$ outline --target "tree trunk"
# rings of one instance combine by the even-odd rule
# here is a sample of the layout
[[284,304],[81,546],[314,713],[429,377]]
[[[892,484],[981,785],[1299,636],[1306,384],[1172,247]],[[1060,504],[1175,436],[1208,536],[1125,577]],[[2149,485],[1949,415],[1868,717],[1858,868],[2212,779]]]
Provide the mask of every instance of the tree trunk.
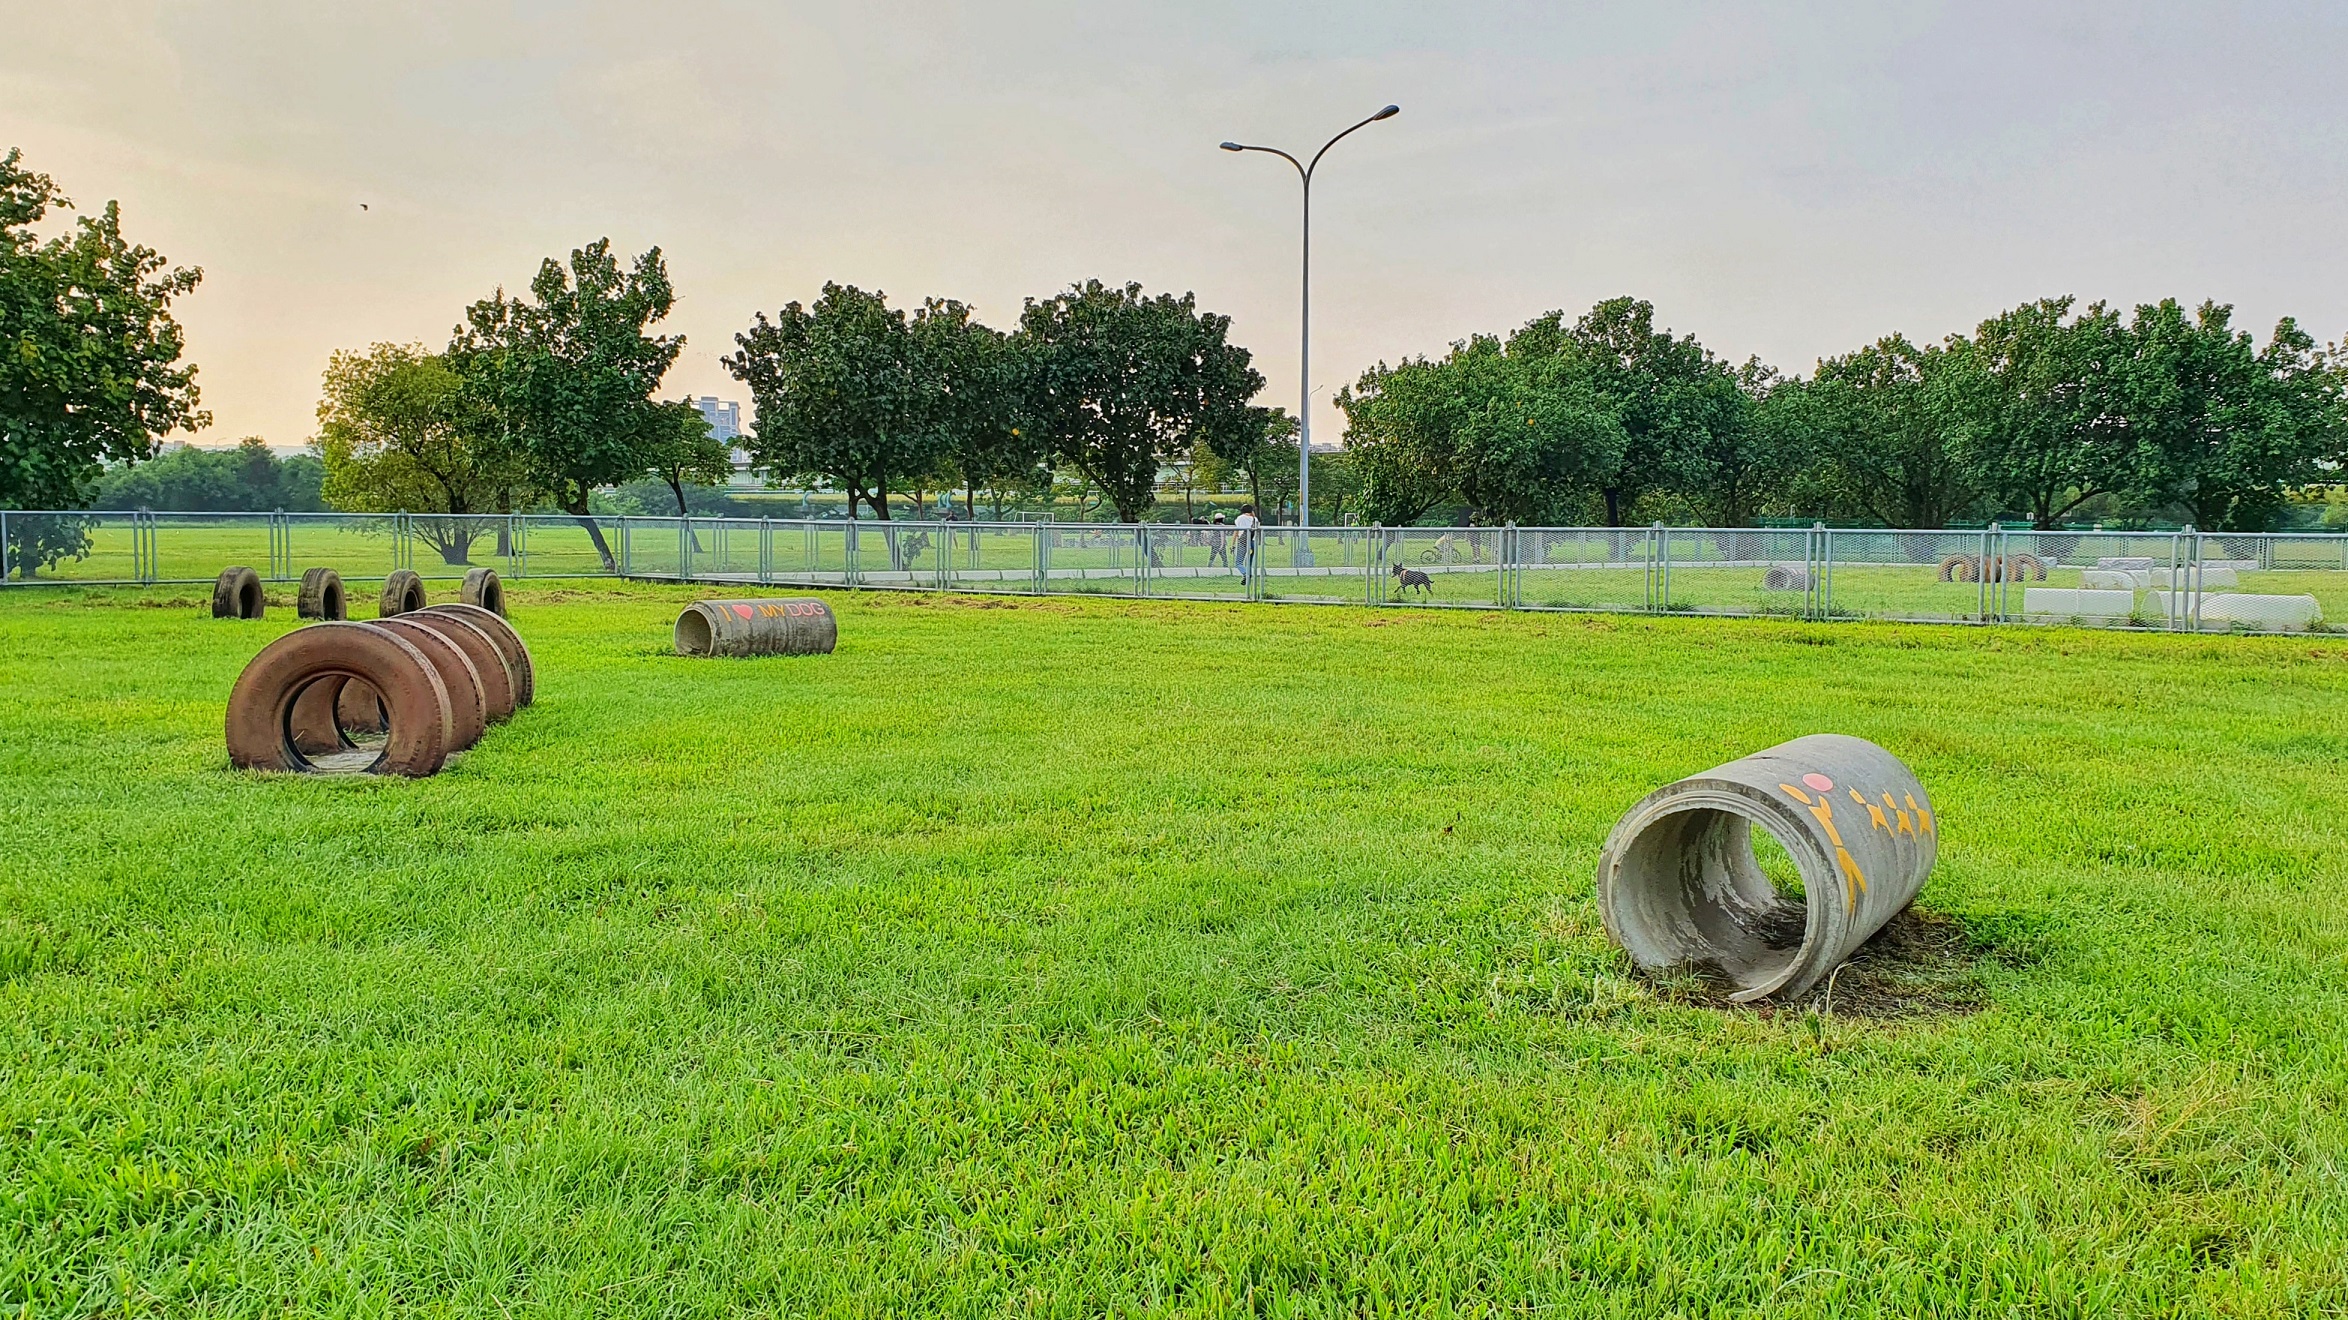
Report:
[[575,499],[564,504],[564,511],[572,515],[587,532],[599,556],[605,572],[618,575],[620,567],[598,524],[589,512],[587,497],[583,493]]
[[691,553],[701,553],[703,548],[698,540],[697,532],[692,527],[685,497],[682,491],[681,482],[673,477],[668,479],[678,507],[680,519],[686,520]]

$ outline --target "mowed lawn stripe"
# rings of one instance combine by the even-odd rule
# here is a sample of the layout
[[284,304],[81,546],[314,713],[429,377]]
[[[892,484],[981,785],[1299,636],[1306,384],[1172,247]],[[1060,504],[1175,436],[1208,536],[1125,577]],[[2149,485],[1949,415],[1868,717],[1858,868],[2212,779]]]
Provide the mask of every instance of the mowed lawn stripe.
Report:
[[[259,624],[209,620],[192,594],[6,590],[0,606],[0,1304],[48,1312],[603,1314],[1136,1312],[1697,1314],[2316,1313],[2348,1306],[2348,787],[2348,645],[2336,640],[836,594],[842,642],[831,657],[687,661],[666,644],[686,588],[592,583],[514,588],[513,616],[539,660],[538,703],[430,781],[247,777],[225,768],[221,704],[243,662],[294,623],[286,600]],[[1716,1008],[1631,971],[1600,930],[1590,886],[1597,846],[1620,811],[1664,781],[1813,730],[1869,736],[1909,760],[1934,794],[1946,835],[1920,908],[1963,934],[1957,998],[1896,1016]]]

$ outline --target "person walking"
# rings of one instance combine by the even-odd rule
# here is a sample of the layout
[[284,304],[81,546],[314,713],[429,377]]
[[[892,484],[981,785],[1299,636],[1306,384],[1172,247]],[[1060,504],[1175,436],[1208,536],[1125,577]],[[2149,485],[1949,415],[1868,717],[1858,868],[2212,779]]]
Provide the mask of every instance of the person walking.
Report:
[[1260,570],[1260,521],[1252,504],[1244,505],[1235,523],[1236,569],[1244,581]]
[[1226,526],[1226,519],[1222,512],[1218,511],[1212,517],[1211,529],[1208,533],[1208,563],[1210,567],[1218,563],[1227,568],[1232,567],[1229,549],[1229,533]]

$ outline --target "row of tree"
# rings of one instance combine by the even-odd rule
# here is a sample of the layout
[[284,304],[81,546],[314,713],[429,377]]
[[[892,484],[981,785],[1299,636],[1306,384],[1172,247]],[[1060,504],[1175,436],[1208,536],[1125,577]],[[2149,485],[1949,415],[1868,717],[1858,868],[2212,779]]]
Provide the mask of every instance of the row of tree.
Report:
[[1626,524],[1656,518],[1736,527],[1773,514],[1921,528],[1999,517],[2047,528],[2086,516],[2124,520],[2172,515],[2209,529],[2264,529],[2289,502],[2337,481],[2348,456],[2348,362],[2285,319],[2262,347],[2231,325],[2231,308],[2206,303],[2190,314],[2173,300],[2120,312],[2059,297],[2013,309],[1932,346],[1894,336],[1820,364],[1810,379],[1786,377],[1754,360],[1731,366],[1690,337],[1656,329],[1650,304],[1618,297],[1571,322],[1552,312],[1505,337],[1476,336],[1441,357],[1375,367],[1339,395],[1364,518],[1395,524],[1416,521],[1438,507],[1464,505],[1485,522]]
[[143,509],[202,512],[314,512],[328,509],[322,491],[324,468],[318,457],[303,452],[280,458],[261,437],[247,437],[231,448],[207,448],[186,444],[166,446],[150,462],[109,464],[91,486],[87,504],[92,508],[116,510]]
[[1055,468],[1076,473],[1126,521],[1135,521],[1155,503],[1163,471],[1205,453],[1253,476],[1287,422],[1283,414],[1251,405],[1264,383],[1247,350],[1229,342],[1229,318],[1198,310],[1193,296],[1146,295],[1137,283],[1116,287],[1093,280],[1050,298],[1027,301],[1015,331],[985,327],[958,301],[932,298],[908,315],[879,293],[830,283],[813,305],[787,304],[772,320],[760,313],[724,365],[751,393],[757,419],[745,446],[757,464],[779,480],[822,481],[848,494],[851,517],[861,507],[887,519],[890,493],[960,490],[972,515],[983,492],[993,503],[1050,489]]

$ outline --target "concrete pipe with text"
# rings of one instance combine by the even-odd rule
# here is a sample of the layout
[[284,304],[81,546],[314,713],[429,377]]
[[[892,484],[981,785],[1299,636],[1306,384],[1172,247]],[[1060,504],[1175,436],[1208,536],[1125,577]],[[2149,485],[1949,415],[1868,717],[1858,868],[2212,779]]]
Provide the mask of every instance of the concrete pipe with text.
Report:
[[821,600],[801,598],[694,602],[681,613],[674,627],[674,647],[679,656],[741,656],[832,653],[836,644],[836,621],[827,604]]
[[[1613,828],[1599,855],[1598,898],[1606,931],[1642,968],[1708,968],[1732,984],[1731,1000],[1797,997],[1820,983],[1916,897],[1937,856],[1938,821],[1926,790],[1903,762],[1879,746],[1855,737],[1825,734],[1799,738],[1659,788],[1633,807]],[[1757,826],[1778,843],[1799,875],[1800,895],[1783,894],[1756,857],[1752,832]]]

